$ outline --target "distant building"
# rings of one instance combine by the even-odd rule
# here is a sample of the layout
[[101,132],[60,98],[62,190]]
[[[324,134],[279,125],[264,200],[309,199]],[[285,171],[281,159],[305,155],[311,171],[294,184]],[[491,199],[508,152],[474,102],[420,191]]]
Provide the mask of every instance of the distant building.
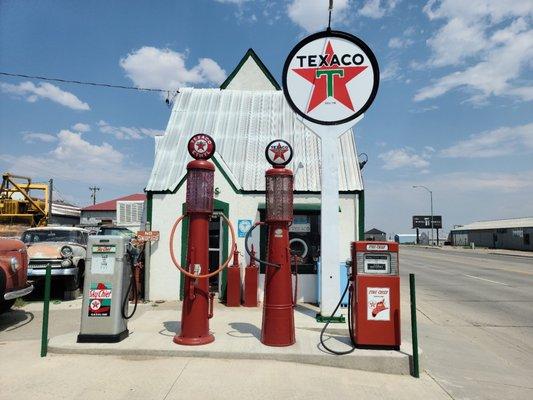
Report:
[[99,203],[86,207],[81,210],[81,225],[86,226],[110,225],[123,226],[135,232],[139,230],[143,221],[144,221],[146,196],[145,194],[134,194],[122,197]]
[[81,209],[80,207],[67,203],[63,201],[53,201],[52,208],[50,224],[61,225],[77,225],[80,223]]
[[364,233],[364,240],[379,241],[386,241],[386,233],[375,228],[369,230]]
[[527,218],[505,219],[501,220],[481,221],[458,227],[451,230],[450,235],[451,244],[455,246],[470,246],[473,242],[475,246],[499,249],[509,249],[516,250],[533,251],[533,216]]
[[416,234],[396,234],[394,238],[394,241],[400,244],[416,244]]

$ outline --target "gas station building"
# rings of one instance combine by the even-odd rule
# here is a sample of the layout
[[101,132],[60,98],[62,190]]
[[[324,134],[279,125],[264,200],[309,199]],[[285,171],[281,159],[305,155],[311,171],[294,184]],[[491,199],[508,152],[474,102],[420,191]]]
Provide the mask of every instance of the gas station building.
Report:
[[[298,251],[304,259],[299,267],[298,302],[318,303],[318,262],[320,254],[320,212],[321,206],[320,183],[320,139],[301,123],[287,103],[278,83],[251,48],[219,89],[181,89],[175,100],[165,134],[155,138],[155,160],[147,186],[147,218],[152,230],[160,231],[160,240],[151,244],[145,272],[146,295],[149,300],[172,300],[183,296],[183,280],[169,257],[169,238],[171,229],[178,216],[185,213],[186,165],[192,159],[187,152],[187,143],[193,134],[202,133],[210,135],[216,143],[216,151],[212,160],[215,165],[215,215],[210,223],[209,242],[210,271],[216,269],[229,255],[230,240],[227,228],[218,214],[223,214],[233,223],[238,236],[237,244],[243,266],[249,262],[244,249],[244,235],[254,222],[263,220],[265,205],[265,171],[270,167],[265,158],[265,147],[273,139],[284,139],[293,146],[294,156],[288,167],[294,171],[294,220],[290,230],[291,249]],[[349,130],[338,139],[338,150],[340,155],[339,176],[340,208],[340,243],[330,243],[340,248],[339,269],[350,256],[350,242],[364,237],[364,192],[353,131]],[[187,223],[178,228],[174,243],[174,252],[184,265],[187,242]],[[252,241],[260,259],[264,259],[266,254],[266,227],[255,231]],[[225,272],[210,278],[211,289],[218,292],[221,298],[225,293]],[[261,273],[259,298],[262,302],[262,277]]]

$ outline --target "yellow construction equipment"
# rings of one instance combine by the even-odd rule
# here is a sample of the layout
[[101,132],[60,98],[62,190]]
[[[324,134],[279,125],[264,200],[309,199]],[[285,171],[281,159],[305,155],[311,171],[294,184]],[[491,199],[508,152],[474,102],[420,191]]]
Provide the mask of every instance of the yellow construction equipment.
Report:
[[[44,226],[48,224],[50,213],[50,199],[51,193],[49,185],[45,183],[32,183],[31,178],[6,173],[2,175],[2,183],[0,187],[0,224],[23,224],[31,226]],[[35,195],[35,191],[42,192],[40,197]]]

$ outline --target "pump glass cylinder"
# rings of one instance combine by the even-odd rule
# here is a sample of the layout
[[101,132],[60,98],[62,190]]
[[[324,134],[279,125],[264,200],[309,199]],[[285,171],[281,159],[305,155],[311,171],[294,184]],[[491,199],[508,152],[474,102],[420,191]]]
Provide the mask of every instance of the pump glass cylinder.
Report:
[[187,186],[186,197],[187,211],[188,213],[192,212],[213,213],[214,182],[214,171],[205,169],[189,169],[187,177]]
[[278,174],[272,175],[266,174],[266,222],[288,222],[292,221],[293,215],[293,174]]

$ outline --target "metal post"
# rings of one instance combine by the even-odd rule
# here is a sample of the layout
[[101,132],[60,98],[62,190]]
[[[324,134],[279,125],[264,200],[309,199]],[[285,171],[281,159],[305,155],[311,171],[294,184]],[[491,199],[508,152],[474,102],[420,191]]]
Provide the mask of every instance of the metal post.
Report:
[[430,199],[431,217],[431,240],[433,246],[434,244],[434,227],[433,206],[433,202],[432,191],[426,188],[426,190],[428,190],[430,194]]
[[415,378],[419,378],[419,366],[418,343],[417,330],[416,307],[415,279],[415,274],[409,273],[410,287],[410,294],[411,316],[412,345],[413,349],[413,375]]
[[44,293],[43,314],[42,330],[41,347],[41,357],[45,357],[47,355],[48,337],[48,330],[49,308],[50,297],[51,285],[51,265],[52,264],[48,263],[46,268],[45,283]]
[[52,217],[53,197],[53,179],[50,179],[49,182],[49,193],[48,204],[48,208],[47,225],[50,225],[52,222]]

